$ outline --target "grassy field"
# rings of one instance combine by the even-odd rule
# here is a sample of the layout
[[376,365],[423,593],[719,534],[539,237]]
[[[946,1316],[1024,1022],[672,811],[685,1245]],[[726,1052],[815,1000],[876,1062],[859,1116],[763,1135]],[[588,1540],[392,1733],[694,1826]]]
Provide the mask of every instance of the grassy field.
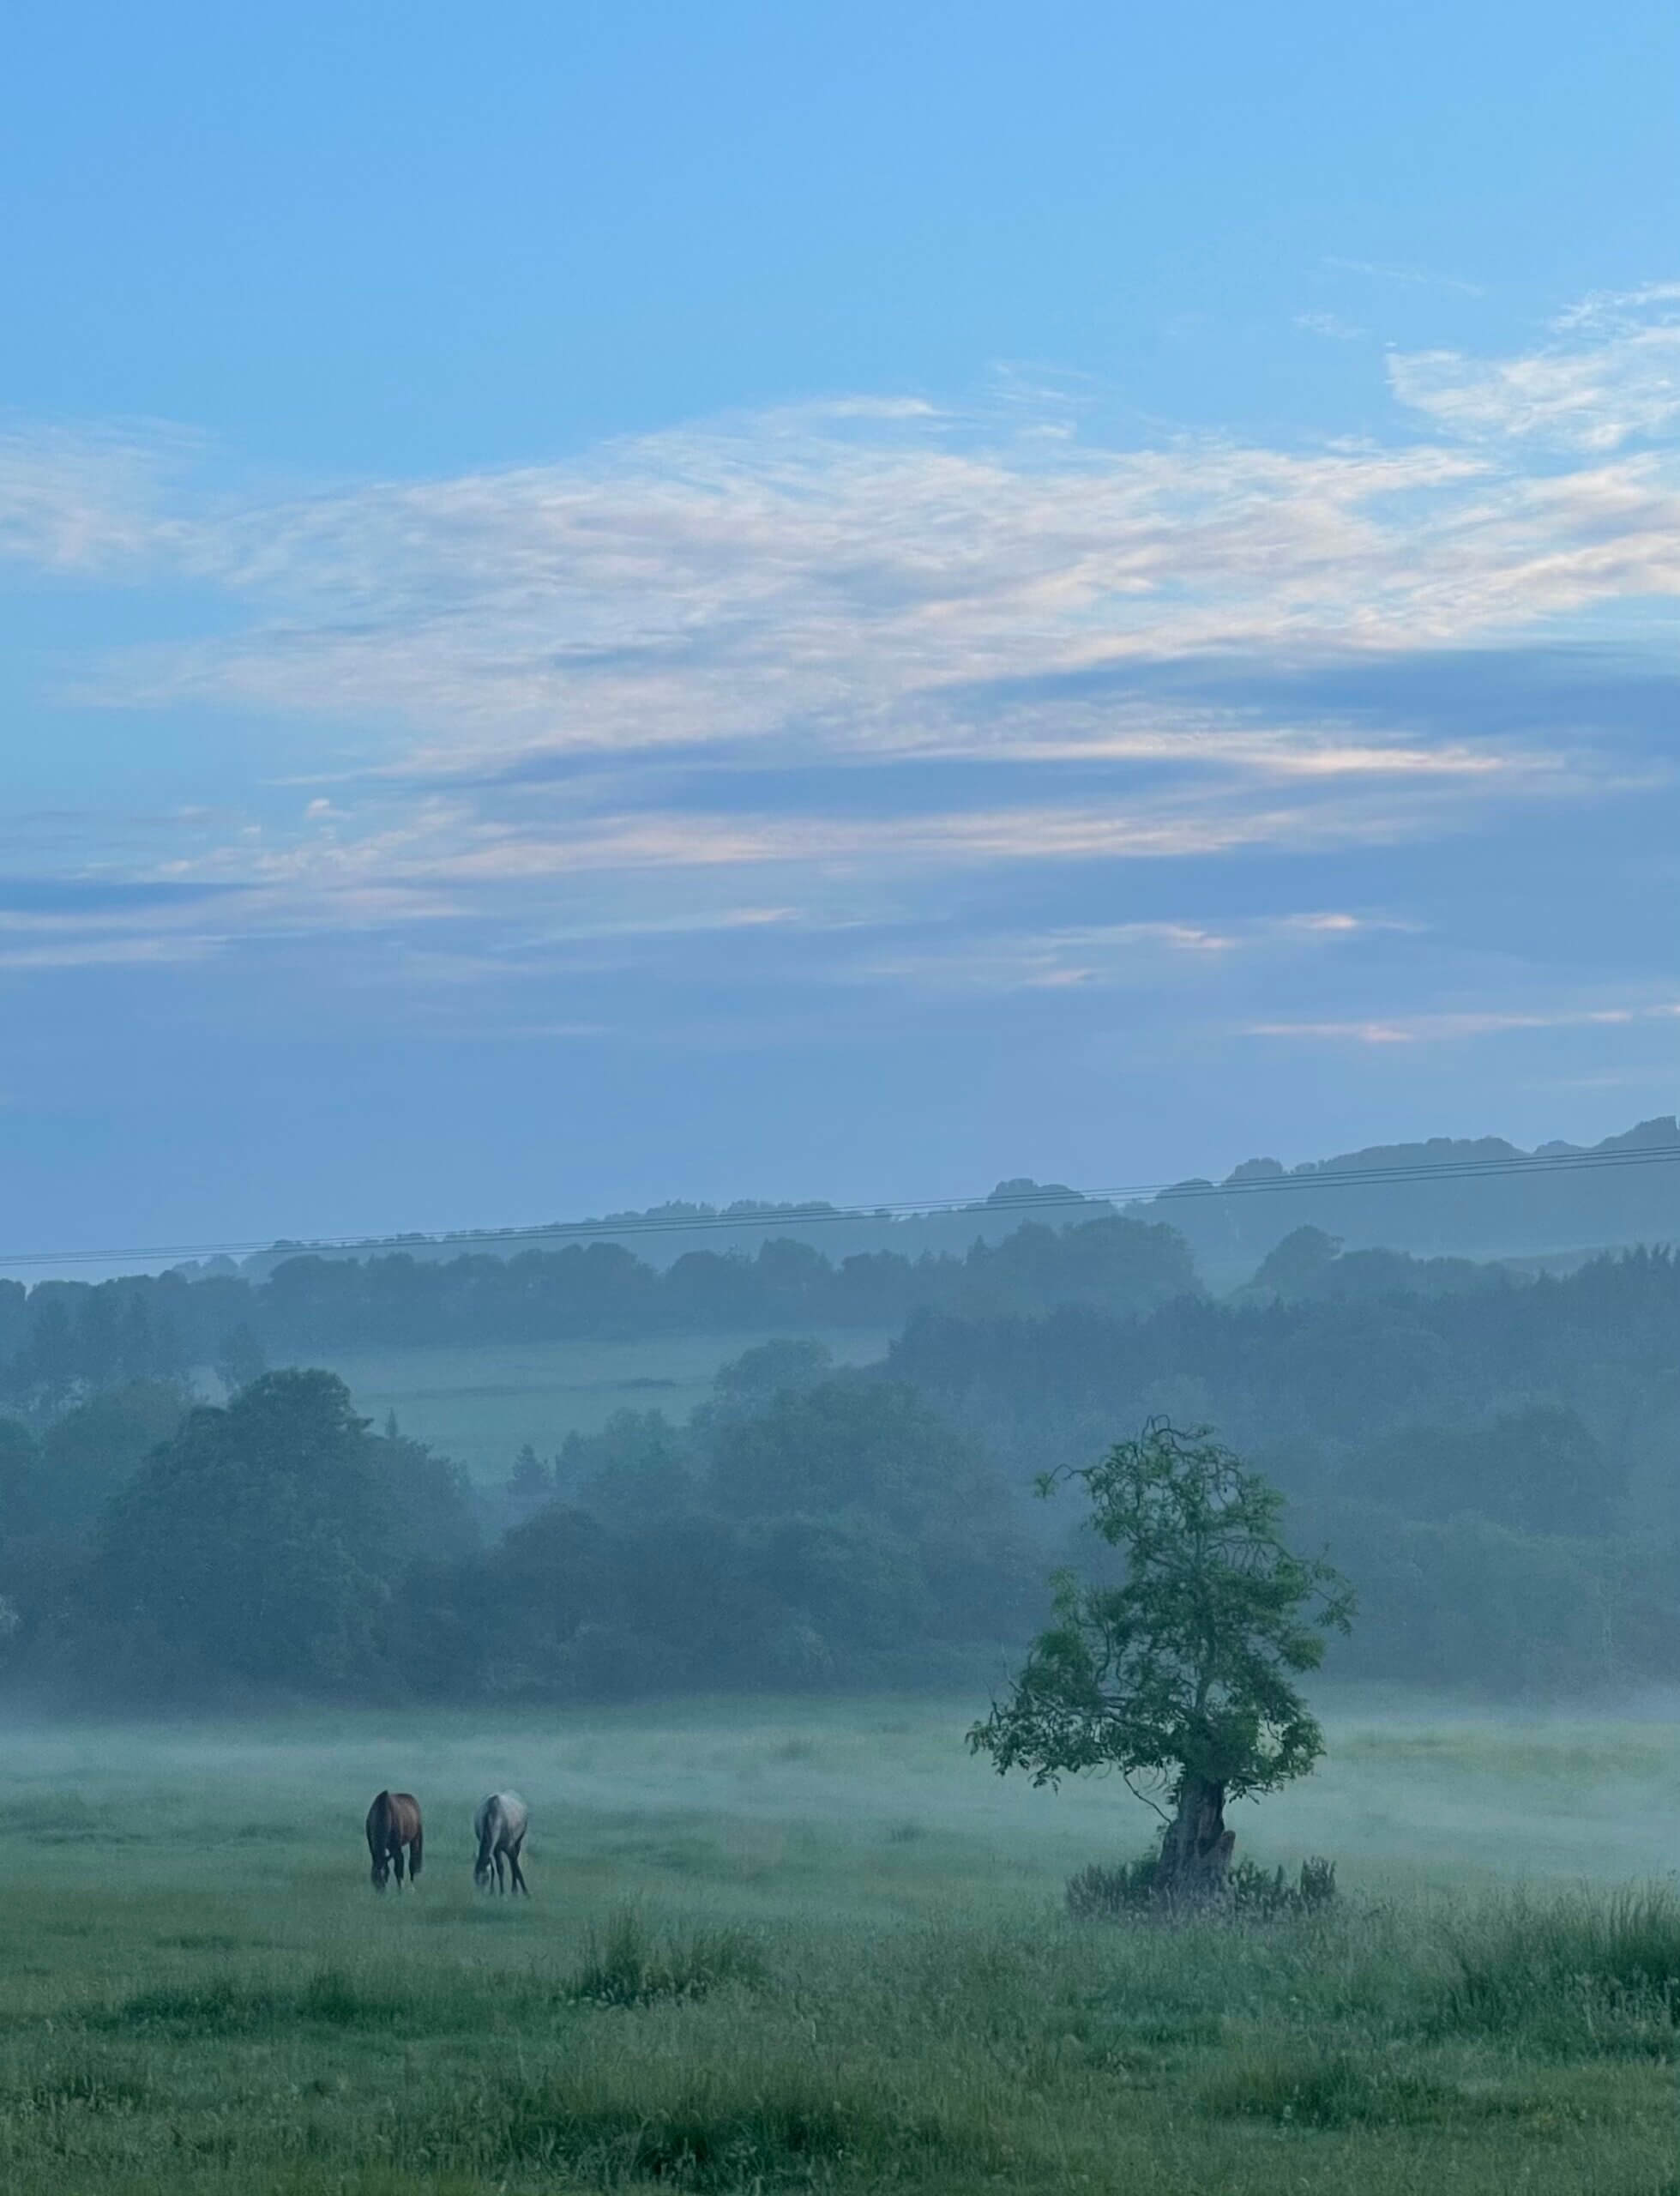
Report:
[[[570,1432],[595,1433],[617,1409],[659,1409],[678,1421],[708,1395],[718,1366],[770,1336],[764,1332],[729,1336],[689,1336],[629,1342],[563,1342],[516,1345],[394,1348],[376,1352],[311,1353],[309,1361],[340,1373],[364,1413],[380,1421],[394,1409],[403,1432],[431,1444],[484,1480],[504,1480],[521,1446],[527,1442],[546,1457]],[[820,1333],[839,1364],[862,1363],[882,1356],[888,1338],[885,1330],[846,1329]]]
[[[442,2192],[639,2188],[1114,2192],[1114,2196],[1503,2191],[1629,2196],[1680,2192],[1675,2066],[1680,1908],[1671,1891],[1624,1887],[1659,1867],[1680,1747],[1663,1722],[1499,1722],[1334,1704],[1332,1762],[1307,1788],[1242,1820],[1243,1849],[1268,1862],[1322,1849],[1337,1857],[1346,1896],[1328,1920],[1242,1928],[1074,1925],[1059,1895],[1071,1868],[1141,1843],[1146,1819],[1113,1785],[1035,1795],[966,1759],[960,1739],[973,1703],[730,1704],[527,1717],[363,1716],[134,1729],[10,1730],[0,1781],[0,2187],[9,2191]],[[479,1897],[470,1884],[472,1803],[505,1780],[533,1801],[529,1903]],[[428,1813],[427,1862],[418,1890],[377,1899],[368,1887],[360,1817],[382,1783],[418,1789]]]

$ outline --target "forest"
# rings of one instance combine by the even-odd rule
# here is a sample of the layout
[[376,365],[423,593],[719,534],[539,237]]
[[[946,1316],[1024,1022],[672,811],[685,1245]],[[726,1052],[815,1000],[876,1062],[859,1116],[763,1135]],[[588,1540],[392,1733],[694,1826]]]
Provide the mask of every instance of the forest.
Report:
[[[1665,1251],[1599,1258],[1563,1277],[1520,1278],[1502,1267],[1340,1249],[1317,1229],[1298,1229],[1231,1297],[1210,1297],[1168,1231],[1107,1219],[1057,1232],[1035,1224],[961,1259],[867,1263],[867,1282],[912,1307],[882,1361],[841,1370],[816,1338],[793,1331],[726,1363],[708,1400],[680,1421],[647,1409],[508,1459],[505,1481],[484,1485],[389,1422],[368,1424],[340,1379],[305,1365],[266,1369],[268,1347],[304,1354],[330,1298],[406,1335],[418,1320],[474,1303],[484,1324],[585,1315],[584,1276],[615,1277],[664,1316],[721,1316],[724,1286],[831,1309],[858,1276],[797,1246],[653,1274],[618,1252],[569,1251],[502,1261],[296,1263],[264,1284],[174,1279],[33,1291],[12,1327],[22,1403],[0,1420],[0,1621],[12,1688],[101,1701],[195,1699],[262,1691],[299,1697],[625,1698],[680,1687],[929,1686],[995,1666],[1033,1629],[1051,1567],[1096,1560],[1056,1505],[1031,1499],[1033,1475],[1087,1460],[1151,1419],[1214,1428],[1287,1497],[1292,1536],[1331,1554],[1358,1590],[1360,1622],[1334,1658],[1337,1673],[1521,1698],[1666,1679],[1680,1662],[1680,1264]],[[42,1367],[64,1336],[105,1354],[105,1376]]]

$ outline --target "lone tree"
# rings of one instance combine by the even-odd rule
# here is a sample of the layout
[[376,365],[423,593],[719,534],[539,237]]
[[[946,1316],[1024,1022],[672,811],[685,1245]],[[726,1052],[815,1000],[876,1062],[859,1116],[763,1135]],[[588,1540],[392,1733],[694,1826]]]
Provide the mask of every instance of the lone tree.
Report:
[[1090,1584],[1065,1571],[1054,1578],[1057,1622],[1036,1640],[1007,1698],[968,1734],[972,1750],[990,1754],[1000,1773],[1024,1767],[1040,1787],[1081,1769],[1112,1768],[1161,1815],[1165,1828],[1154,1885],[1163,1903],[1201,1902],[1222,1891],[1235,1837],[1223,1821],[1227,1801],[1270,1791],[1307,1772],[1323,1753],[1322,1733],[1291,1680],[1321,1663],[1326,1629],[1347,1632],[1353,1607],[1352,1590],[1326,1561],[1294,1556],[1278,1536],[1282,1496],[1201,1429],[1182,1432],[1157,1419],[1096,1464],[1045,1475],[1038,1490],[1047,1497],[1066,1479],[1081,1485],[1092,1504],[1087,1527],[1123,1553],[1125,1578],[1118,1586]]

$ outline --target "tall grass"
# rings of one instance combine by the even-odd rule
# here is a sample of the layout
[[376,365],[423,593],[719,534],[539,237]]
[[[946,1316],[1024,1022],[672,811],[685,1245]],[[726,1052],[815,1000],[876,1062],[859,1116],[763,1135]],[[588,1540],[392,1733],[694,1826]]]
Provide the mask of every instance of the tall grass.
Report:
[[1440,2026],[1464,2033],[1539,2035],[1601,2050],[1641,2048],[1669,2053],[1680,2013],[1680,1897],[1668,1886],[1646,1886],[1541,1898],[1519,1892],[1491,1903],[1442,1931],[1449,1972],[1437,2016]]
[[[1520,2180],[1531,2196],[1651,2196],[1674,2135],[1669,1955],[1680,1939],[1669,1892],[1359,1906],[1258,1923],[1196,1916],[1166,1930],[1075,1924],[1048,1902],[1007,1915],[972,1909],[868,1924],[821,1915],[753,1933],[666,1903],[521,1909],[507,1927],[485,1930],[465,1888],[459,1903],[397,1910],[358,1893],[324,1899],[283,1939],[273,1910],[244,1947],[183,1948],[175,1904],[112,1903],[102,1937],[56,1939],[64,1966],[27,1983],[0,1970],[0,2190],[305,2196],[385,2185],[410,2191],[783,2190],[997,2196],[1177,2196],[1202,2187],[1233,2195],[1480,2196]],[[102,1995],[87,1988],[115,1959]]]
[[779,2053],[762,2057],[733,2054],[708,2068],[617,2057],[566,2066],[535,2078],[500,2078],[449,2103],[425,2132],[424,2150],[491,2175],[558,2170],[593,2188],[641,2184],[708,2191],[844,2184],[852,2187],[913,2186],[930,2172],[991,2177],[1005,2154],[988,2127],[953,2104],[894,2094],[892,2087]]
[[566,1994],[575,2001],[602,2006],[625,2007],[696,2000],[723,1987],[761,1985],[766,1979],[765,1959],[740,1930],[716,1929],[656,1934],[636,1908],[624,1905],[610,1915],[603,1927],[591,1932],[585,1958],[570,1980]]
[[1341,2128],[1361,2126],[1391,2126],[1439,2120],[1459,2102],[1461,2093],[1442,2080],[1346,2050],[1309,2050],[1289,2055],[1271,2054],[1238,2063],[1217,2075],[1203,2092],[1204,2103],[1213,2111],[1268,2120],[1281,2127]]

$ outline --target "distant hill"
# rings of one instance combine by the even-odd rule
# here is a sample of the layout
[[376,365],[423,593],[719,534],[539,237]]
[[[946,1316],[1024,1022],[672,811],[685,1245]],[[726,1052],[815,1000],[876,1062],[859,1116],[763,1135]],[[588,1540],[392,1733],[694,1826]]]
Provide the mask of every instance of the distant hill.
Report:
[[1186,1182],[1127,1210],[1139,1216],[1170,1221],[1189,1241],[1204,1278],[1217,1290],[1248,1277],[1285,1238],[1305,1225],[1324,1231],[1351,1250],[1384,1247],[1422,1257],[1510,1260],[1557,1267],[1593,1251],[1680,1241],[1680,1122],[1670,1115],[1653,1119],[1588,1148],[1551,1141],[1528,1153],[1501,1138],[1432,1139],[1416,1143],[1373,1147],[1287,1169],[1273,1158],[1248,1161],[1219,1182]]
[[177,1270],[194,1277],[217,1273],[259,1280],[300,1253],[354,1258],[400,1251],[418,1260],[449,1259],[468,1253],[514,1257],[526,1251],[557,1249],[570,1242],[605,1242],[622,1246],[648,1264],[664,1270],[690,1252],[738,1250],[751,1254],[768,1240],[809,1242],[834,1262],[857,1253],[888,1250],[906,1257],[964,1253],[977,1240],[997,1244],[1029,1219],[1058,1227],[1117,1215],[1116,1204],[1067,1186],[1021,1178],[999,1184],[988,1196],[954,1209],[919,1211],[844,1209],[822,1200],[780,1203],[742,1199],[724,1207],[677,1200],[642,1210],[499,1230],[461,1231],[437,1235],[414,1234],[328,1245],[284,1240],[238,1262],[224,1258],[186,1264]]
[[[1280,1242],[1304,1225],[1325,1231],[1351,1250],[1383,1246],[1423,1257],[1572,1263],[1581,1253],[1634,1245],[1680,1241],[1680,1121],[1667,1114],[1586,1148],[1553,1141],[1530,1153],[1499,1137],[1448,1138],[1369,1148],[1290,1167],[1264,1156],[1244,1161],[1220,1181],[1189,1180],[1123,1208],[1132,1217],[1168,1222],[1186,1237],[1207,1284],[1219,1291],[1247,1281]],[[219,1271],[259,1279],[301,1251],[349,1258],[399,1250],[425,1261],[473,1252],[508,1256],[582,1240],[619,1244],[660,1269],[695,1250],[756,1250],[775,1239],[808,1242],[833,1260],[884,1249],[909,1257],[964,1251],[977,1240],[996,1244],[1029,1218],[1060,1227],[1116,1213],[1110,1200],[1024,1177],[1000,1184],[986,1198],[944,1210],[867,1212],[822,1203],[774,1204],[745,1200],[724,1207],[683,1203],[527,1228],[400,1237],[332,1246],[280,1243],[240,1264],[222,1259],[181,1270],[193,1275]]]

